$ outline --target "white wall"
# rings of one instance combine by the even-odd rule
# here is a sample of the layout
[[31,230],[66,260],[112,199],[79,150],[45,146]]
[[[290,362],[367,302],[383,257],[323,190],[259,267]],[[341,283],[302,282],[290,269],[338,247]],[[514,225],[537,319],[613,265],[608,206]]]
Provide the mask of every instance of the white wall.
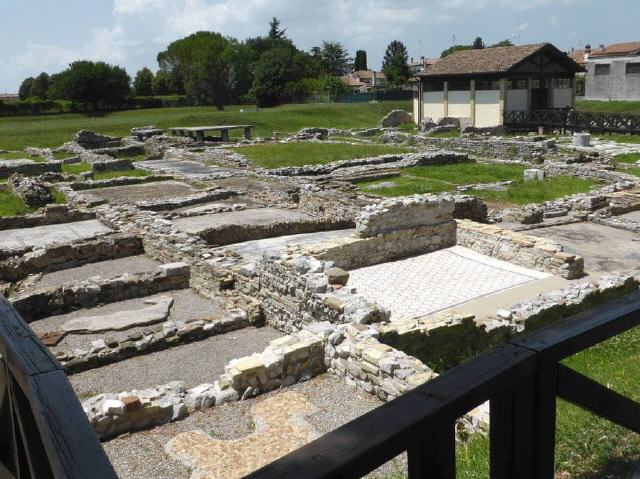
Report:
[[572,106],[572,98],[573,92],[572,88],[558,89],[557,88],[553,90],[553,108],[563,108]]
[[419,115],[418,114],[419,104],[419,100],[417,92],[414,92],[413,101],[413,117],[414,123],[418,123],[418,119]]
[[423,119],[431,118],[435,123],[444,117],[444,91],[438,92],[423,92]]
[[500,90],[476,90],[475,95],[475,127],[490,127],[500,125],[500,107],[499,103],[500,99]]
[[464,118],[462,117],[471,118],[471,104],[470,106],[471,95],[470,91],[448,91],[448,117],[459,118]]
[[510,90],[506,90],[506,94],[505,111],[527,111],[528,107],[527,96],[528,89],[512,89]]

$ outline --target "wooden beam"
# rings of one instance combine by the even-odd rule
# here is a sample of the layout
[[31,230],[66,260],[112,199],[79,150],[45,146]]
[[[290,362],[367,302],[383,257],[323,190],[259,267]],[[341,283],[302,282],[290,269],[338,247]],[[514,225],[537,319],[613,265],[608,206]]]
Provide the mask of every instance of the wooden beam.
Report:
[[640,434],[640,404],[610,389],[572,369],[560,364],[558,371],[558,396],[599,416]]
[[470,111],[471,121],[472,126],[476,127],[476,80],[471,78],[470,83]]
[[[448,117],[449,113],[448,104],[448,81],[445,80],[443,83],[443,90],[444,94],[443,101],[443,117]],[[435,117],[434,120],[435,122]]]

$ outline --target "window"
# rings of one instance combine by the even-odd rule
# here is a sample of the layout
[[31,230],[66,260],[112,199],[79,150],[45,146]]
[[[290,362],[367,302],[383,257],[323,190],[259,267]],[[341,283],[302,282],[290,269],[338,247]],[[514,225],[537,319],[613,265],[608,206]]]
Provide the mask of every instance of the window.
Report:
[[428,92],[439,92],[444,91],[444,82],[441,80],[428,80],[423,83],[423,91]]
[[476,80],[475,85],[476,90],[499,90],[500,88],[500,84],[499,80]]
[[626,66],[626,73],[627,75],[636,74],[640,74],[640,63],[627,63]]
[[547,79],[531,79],[532,89],[544,89],[548,88],[548,83]]
[[552,81],[552,88],[557,89],[568,89],[572,88],[572,83],[570,78],[553,78]]
[[450,80],[448,83],[448,90],[451,91],[469,91],[470,89],[470,80],[466,80],[462,79],[464,80]]
[[594,74],[597,76],[604,76],[609,75],[610,71],[610,64],[596,64]]

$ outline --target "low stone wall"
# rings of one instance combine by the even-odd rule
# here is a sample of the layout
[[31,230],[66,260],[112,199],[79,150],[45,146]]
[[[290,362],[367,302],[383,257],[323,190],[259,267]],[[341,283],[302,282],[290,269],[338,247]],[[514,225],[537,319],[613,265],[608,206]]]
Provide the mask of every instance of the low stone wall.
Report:
[[298,207],[300,211],[318,217],[328,217],[344,219],[353,221],[363,207],[371,203],[370,198],[364,198],[355,191],[351,192],[345,191],[350,185],[345,183],[333,184],[329,183],[325,184],[313,182],[301,185],[298,200]]
[[190,195],[181,197],[156,200],[150,200],[140,201],[136,203],[137,207],[144,210],[159,211],[173,209],[215,201],[228,199],[239,195],[239,191],[219,188],[212,189],[214,190],[200,192]]
[[118,171],[133,170],[134,168],[132,161],[129,159],[113,159],[108,159],[91,162],[92,171],[97,173],[104,172]]
[[492,225],[479,224],[466,220],[457,220],[457,245],[469,248],[482,254],[540,271],[546,272],[569,279],[574,279],[584,275],[584,261],[582,257],[563,252],[562,246],[552,243],[545,239],[529,236]]
[[549,176],[573,176],[584,179],[601,180],[611,182],[629,182],[636,183],[640,182],[640,178],[636,176],[618,171],[605,169],[601,165],[596,166],[587,164],[551,162],[544,163],[544,171]]
[[16,257],[0,262],[0,279],[9,282],[15,282],[23,279],[30,275],[45,272],[49,272],[85,264],[137,255],[144,253],[141,239],[135,236],[115,234],[88,241],[66,244],[55,244],[51,246],[34,250],[20,257]]
[[253,396],[309,379],[326,371],[323,338],[306,331],[300,332],[271,341],[268,347],[261,353],[233,360],[225,367],[225,372],[213,384],[207,383],[188,389],[179,381],[144,390],[135,390],[116,393],[101,394],[83,401],[82,405],[97,435],[102,439],[112,437],[130,431],[173,421],[185,416],[190,412]]
[[328,231],[353,227],[353,222],[349,220],[334,218],[319,218],[321,219],[300,220],[263,224],[245,224],[241,225],[233,224],[226,224],[207,229],[199,233],[198,236],[210,244],[219,246],[266,238],[323,231]]
[[418,135],[415,139],[420,144],[466,152],[473,155],[489,158],[513,161],[526,161],[539,160],[545,156],[558,154],[555,140],[530,141],[508,139],[503,137],[476,137],[465,135],[459,137],[449,138],[430,137],[422,135]]
[[205,318],[188,322],[189,323],[168,321],[156,327],[148,327],[144,332],[131,334],[124,340],[106,338],[93,341],[90,349],[77,349],[55,353],[56,357],[68,375],[122,361],[133,357],[167,349],[203,339],[212,336],[248,327],[250,323],[247,314],[242,311],[229,311],[227,316],[221,319]]
[[62,161],[42,162],[37,162],[25,159],[26,160],[4,160],[0,161],[0,179],[5,179],[16,173],[27,176],[35,176],[50,172],[62,172]]
[[152,182],[172,180],[174,177],[166,175],[149,175],[151,176],[139,177],[128,177],[124,176],[116,178],[104,180],[93,180],[71,183],[64,185],[73,191],[83,191],[87,190],[117,186],[123,186],[140,184]]
[[184,263],[173,263],[159,266],[158,271],[151,273],[144,273],[128,274],[108,279],[97,277],[70,285],[38,291],[10,299],[13,306],[20,314],[25,321],[29,322],[46,317],[113,302],[156,294],[162,292],[179,289],[189,288],[190,267]]
[[0,217],[0,230],[4,230],[22,228],[27,228],[48,225],[95,219],[96,215],[94,211],[71,209],[66,205],[59,205],[49,205],[44,208],[41,213],[30,214],[22,216],[10,217]]
[[27,207],[34,208],[39,208],[54,203],[54,199],[52,195],[51,190],[45,183],[37,178],[31,177],[26,177],[20,174],[14,174],[8,179],[7,184],[9,189],[14,195],[23,200]]
[[437,150],[435,151],[426,151],[414,153],[400,154],[388,154],[375,157],[336,161],[328,164],[312,165],[308,165],[300,167],[287,167],[271,169],[258,169],[260,174],[272,176],[311,176],[328,175],[343,169],[349,169],[349,174],[353,174],[357,172],[352,170],[357,167],[371,167],[375,165],[383,165],[392,164],[398,167],[425,166],[460,163],[469,161],[467,155],[443,150]]

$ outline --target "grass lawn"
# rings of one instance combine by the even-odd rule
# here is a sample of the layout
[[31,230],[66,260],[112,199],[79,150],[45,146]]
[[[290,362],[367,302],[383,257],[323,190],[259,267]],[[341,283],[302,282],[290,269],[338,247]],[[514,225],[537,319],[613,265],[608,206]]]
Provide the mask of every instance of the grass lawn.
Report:
[[640,143],[640,135],[618,134],[612,133],[614,134],[595,134],[591,136],[598,138],[603,138],[604,140],[613,141],[620,143],[629,143],[636,144]]
[[92,167],[88,163],[80,162],[78,163],[63,164],[62,167],[63,172],[70,174],[77,175],[92,170]]
[[359,128],[375,126],[385,114],[394,109],[401,108],[411,112],[411,101],[384,101],[386,102],[355,104],[302,104],[288,105],[256,111],[239,112],[244,106],[230,106],[219,112],[215,107],[190,107],[151,109],[111,112],[98,115],[72,114],[0,118],[0,149],[17,150],[28,146],[55,147],[72,139],[73,134],[82,129],[90,129],[102,134],[121,136],[128,135],[132,127],[153,124],[160,128],[187,126],[231,124],[252,124],[254,128],[253,132],[255,136],[271,136],[273,131],[284,132],[294,132],[303,127],[311,126],[345,128]]
[[640,101],[607,101],[584,100],[576,102],[576,109],[580,111],[602,112],[611,113],[623,113],[640,114]]
[[329,163],[335,161],[369,157],[392,153],[404,153],[412,150],[395,146],[379,145],[356,145],[329,143],[290,143],[286,144],[266,144],[237,148],[233,150],[244,155],[257,165],[266,168],[290,167]]
[[[476,183],[489,183],[510,180],[515,183],[505,191],[471,190],[466,193],[478,196],[491,203],[524,205],[530,203],[538,203],[571,194],[589,191],[597,182],[571,177],[555,177],[539,182],[524,182],[522,176],[524,168],[516,165],[510,165],[471,163],[464,164],[409,168],[402,171],[402,176],[398,177],[358,183],[359,188],[368,193],[391,197],[452,191],[455,186]],[[386,186],[375,186],[382,184]]]
[[614,157],[615,161],[623,163],[636,163],[639,159],[640,161],[640,153],[627,153],[629,154],[625,154],[617,155]]
[[103,180],[116,178],[125,176],[126,177],[143,177],[150,176],[151,173],[143,170],[137,169],[121,171],[114,171],[98,173],[94,173],[94,180]]
[[1,186],[0,187],[0,217],[8,217],[22,215],[26,214],[32,211],[31,209],[27,207],[23,201]]
[[[556,477],[567,478],[602,478],[627,477],[636,461],[640,460],[640,436],[589,413],[564,401],[558,401],[557,408],[556,450]],[[636,328],[565,360],[565,364],[620,393],[636,401],[640,400],[640,328]],[[458,478],[469,479],[488,478],[489,465],[488,454],[488,439],[483,437],[475,437],[464,447],[458,447],[457,456]]]
[[41,156],[37,155],[30,155],[22,151],[18,152],[12,152],[0,153],[0,161],[3,160],[29,159],[38,162],[42,162],[45,160]]

